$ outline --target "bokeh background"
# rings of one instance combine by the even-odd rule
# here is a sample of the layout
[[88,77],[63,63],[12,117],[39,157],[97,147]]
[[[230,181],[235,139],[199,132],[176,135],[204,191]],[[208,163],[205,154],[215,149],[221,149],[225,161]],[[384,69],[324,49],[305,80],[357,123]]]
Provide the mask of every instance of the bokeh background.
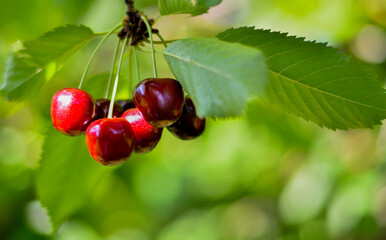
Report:
[[[182,142],[166,131],[156,149],[147,155],[134,155],[128,162],[105,177],[87,205],[65,222],[54,236],[46,211],[37,199],[34,188],[34,181],[45,133],[51,127],[49,111],[51,97],[60,88],[77,86],[89,57],[97,42],[93,41],[83,49],[44,87],[39,96],[27,103],[10,103],[0,98],[0,239],[15,240],[23,239],[105,240],[264,240],[309,240],[342,239],[359,240],[386,239],[386,125],[367,130],[333,131],[320,128],[314,124],[292,116],[263,100],[255,99],[251,100],[242,118],[223,121],[208,120],[205,134],[194,141]],[[209,14],[192,18],[185,16],[171,16],[162,18],[156,26],[168,40],[190,36],[212,37],[227,28],[247,25],[287,32],[312,40],[325,41],[365,63],[385,82],[386,70],[386,0],[224,0],[222,4],[212,9]],[[7,55],[17,41],[31,39],[53,28],[68,23],[89,25],[97,32],[109,30],[123,18],[125,8],[122,0],[20,0],[16,1],[0,0],[0,74],[4,72]],[[89,77],[109,71],[116,41],[112,38],[96,56]],[[152,17],[158,17],[156,0],[137,0],[135,4]],[[150,54],[139,53],[142,78],[152,76]],[[118,98],[128,98],[128,70],[124,68]],[[160,55],[158,59],[160,76],[171,76],[163,59]]]

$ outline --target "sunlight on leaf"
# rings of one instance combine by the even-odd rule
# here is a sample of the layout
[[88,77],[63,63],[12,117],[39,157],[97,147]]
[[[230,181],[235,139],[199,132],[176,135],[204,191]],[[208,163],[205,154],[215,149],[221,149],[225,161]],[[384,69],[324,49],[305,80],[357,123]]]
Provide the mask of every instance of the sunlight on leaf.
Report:
[[65,62],[83,46],[89,41],[99,35],[94,33],[90,28],[82,25],[78,26],[74,25],[66,25],[55,29],[34,40],[26,41],[21,49],[16,52],[11,53],[7,61],[5,74],[3,83],[1,87],[1,92],[7,100],[20,101],[32,98],[37,94],[46,81],[50,80],[58,70],[62,68]]

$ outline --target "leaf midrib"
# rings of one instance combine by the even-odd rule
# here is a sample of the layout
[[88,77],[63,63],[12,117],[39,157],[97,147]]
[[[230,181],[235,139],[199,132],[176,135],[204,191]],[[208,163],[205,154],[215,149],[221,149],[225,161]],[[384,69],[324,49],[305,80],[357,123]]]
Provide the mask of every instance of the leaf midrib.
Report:
[[41,67],[43,69],[47,67],[50,63],[55,62],[56,62],[61,58],[70,52],[75,50],[75,49],[79,48],[83,45],[87,43],[88,41],[92,40],[92,39],[100,36],[100,34],[97,34],[93,33],[93,35],[79,43],[80,44],[77,44],[73,47],[66,51],[62,54],[50,61],[46,63],[45,64],[45,65]]
[[188,59],[183,58],[183,57],[172,54],[168,52],[163,51],[163,54],[187,62],[207,70],[223,77],[227,79],[227,80],[234,81],[232,77],[233,76],[229,76],[220,72],[215,69],[209,67],[205,65],[203,65],[195,61]]
[[70,52],[73,51],[78,48],[85,44],[92,39],[100,36],[100,34],[93,33],[93,35],[76,45],[72,48],[60,55],[54,59],[46,63],[42,66],[38,67],[34,73],[28,76],[24,82],[14,88],[11,89],[10,92],[13,91],[18,88],[25,83],[29,81],[38,74],[47,68],[48,65],[54,62],[56,62],[64,56]]
[[374,109],[386,112],[386,109],[379,108],[377,107],[362,103],[358,102],[357,101],[342,97],[343,96],[336,95],[329,92],[324,91],[320,89],[307,85],[301,82],[299,82],[295,80],[283,75],[276,72],[271,69],[268,69],[269,71],[270,72],[277,76],[285,79],[297,84],[315,91],[319,92],[323,94],[329,95],[331,96],[339,99],[345,101],[355,104],[360,105],[365,107]]
[[[269,71],[275,75],[283,78],[297,84],[310,89],[339,99],[348,102],[359,105],[365,107],[375,109],[381,111],[386,112],[386,109],[379,108],[377,107],[362,103],[337,95],[322,90],[305,84],[297,81],[274,71],[272,69],[268,69]],[[219,72],[214,69],[201,64],[192,60],[183,58],[183,57],[175,55],[164,51],[163,54],[167,55],[186,62],[190,63],[207,70],[224,77],[225,78],[229,80],[233,81],[232,78]]]

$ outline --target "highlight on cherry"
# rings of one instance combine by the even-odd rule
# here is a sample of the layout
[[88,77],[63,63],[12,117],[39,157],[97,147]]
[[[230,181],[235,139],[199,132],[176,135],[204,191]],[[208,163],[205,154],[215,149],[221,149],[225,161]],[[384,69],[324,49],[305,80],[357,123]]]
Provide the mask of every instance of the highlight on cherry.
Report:
[[[205,118],[199,118],[196,113],[194,103],[185,93],[179,81],[169,78],[162,78],[158,76],[154,47],[153,34],[155,34],[162,40],[162,44],[166,47],[167,43],[157,29],[153,28],[155,21],[147,18],[145,14],[135,9],[133,1],[125,0],[127,7],[126,15],[122,22],[105,35],[99,43],[92,54],[81,78],[77,88],[70,87],[59,90],[52,98],[51,107],[51,115],[52,123],[58,132],[72,137],[79,136],[85,133],[85,141],[90,154],[95,161],[106,166],[111,166],[124,163],[133,153],[147,153],[155,148],[162,136],[163,128],[167,128],[173,135],[182,140],[189,140],[199,137],[205,129]],[[107,85],[105,98],[96,100],[88,93],[82,89],[90,66],[97,52],[107,39],[115,34],[118,39],[109,79],[106,79]],[[127,89],[131,98],[123,100],[116,100],[116,94],[119,87],[119,80],[122,66],[125,56],[125,52],[134,53],[128,55],[137,66],[137,84],[134,89]],[[151,47],[151,54],[153,65],[153,78],[141,80],[138,65],[139,63],[135,53],[144,42],[148,42]],[[132,77],[130,85],[135,85]]]

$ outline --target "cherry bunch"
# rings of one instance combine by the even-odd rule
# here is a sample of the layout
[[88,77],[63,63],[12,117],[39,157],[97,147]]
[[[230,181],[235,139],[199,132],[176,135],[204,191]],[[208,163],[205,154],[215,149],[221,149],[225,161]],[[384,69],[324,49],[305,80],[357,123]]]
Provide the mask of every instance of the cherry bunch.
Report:
[[184,97],[183,89],[178,81],[168,78],[152,78],[144,80],[137,85],[134,91],[133,100],[116,101],[113,106],[112,118],[108,118],[110,100],[106,99],[95,100],[90,94],[83,90],[75,88],[66,88],[59,91],[54,95],[51,104],[51,115],[53,124],[58,131],[69,136],[78,136],[85,132],[87,146],[91,155],[95,160],[104,165],[114,165],[122,163],[128,159],[133,151],[137,153],[145,153],[150,151],[158,144],[165,126],[175,136],[184,140],[193,139],[201,135],[205,127],[205,119],[198,118],[192,100],[188,97]]
[[[155,21],[151,19],[147,20],[146,16],[141,12],[135,9],[133,0],[124,0],[127,7],[126,16],[120,24],[109,32],[99,43],[91,57],[81,80],[78,88],[66,88],[59,91],[54,95],[51,104],[51,116],[54,127],[60,132],[69,136],[78,136],[85,132],[86,143],[91,156],[98,162],[104,165],[115,165],[125,162],[133,152],[138,153],[145,153],[151,151],[158,143],[165,127],[174,135],[183,140],[193,139],[201,135],[205,127],[205,119],[198,118],[193,102],[189,97],[185,97],[181,84],[176,80],[168,78],[158,78],[152,34],[157,34],[165,46],[167,45],[157,30],[152,28]],[[140,80],[135,50],[137,46],[150,39],[153,64],[154,78],[148,78],[138,83],[133,92],[133,99],[117,101],[115,99],[120,72],[126,47],[129,45],[134,54],[134,58],[137,68],[137,79]],[[96,52],[105,40],[119,28],[122,28],[118,34],[118,44],[116,50],[105,99],[96,100],[88,93],[81,89],[87,72]],[[110,101],[108,98],[121,41],[124,41]]]

